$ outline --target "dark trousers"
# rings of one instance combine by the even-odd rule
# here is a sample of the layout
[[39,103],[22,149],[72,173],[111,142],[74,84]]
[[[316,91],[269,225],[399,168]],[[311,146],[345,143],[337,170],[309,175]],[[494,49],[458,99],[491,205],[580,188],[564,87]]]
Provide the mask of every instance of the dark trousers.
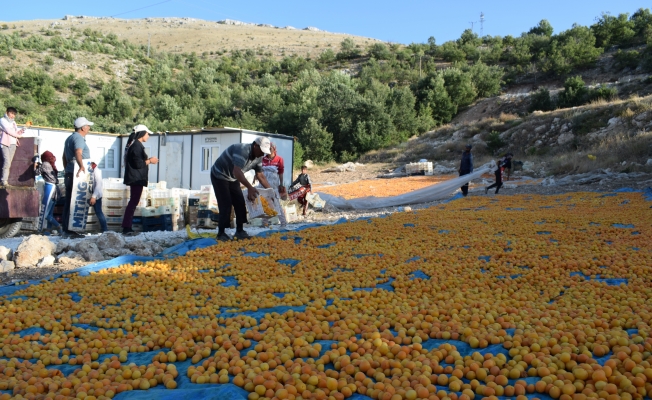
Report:
[[496,189],[495,193],[498,194],[499,190],[502,186],[503,185],[502,181],[496,181],[495,183],[491,185],[486,188],[487,190],[491,189],[495,187]]
[[64,209],[62,219],[62,232],[69,232],[69,226],[70,210],[72,194],[73,182],[73,173],[65,173],[64,178],[65,189],[66,191],[64,201]]
[[[469,187],[469,183],[464,184],[466,185],[461,186],[461,189],[463,196],[467,196]],[[460,173],[460,176],[463,176],[468,174],[470,173],[466,172],[464,173]]]
[[126,229],[132,229],[133,218],[135,210],[138,205],[140,201],[143,190],[143,186],[137,185],[131,185],[130,188],[130,199],[125,211],[122,224],[121,226]]
[[244,196],[240,187],[240,182],[236,181],[232,182],[215,178],[211,173],[211,181],[218,204],[219,214],[219,233],[223,233],[230,225],[231,208],[234,207],[236,218],[236,227],[238,231],[243,230],[243,224],[247,222],[246,206]]

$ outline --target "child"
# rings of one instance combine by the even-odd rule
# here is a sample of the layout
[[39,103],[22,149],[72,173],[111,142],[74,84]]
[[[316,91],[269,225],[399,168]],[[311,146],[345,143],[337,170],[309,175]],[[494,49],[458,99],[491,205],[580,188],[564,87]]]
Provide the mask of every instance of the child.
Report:
[[502,186],[503,185],[502,180],[502,175],[503,165],[501,161],[502,160],[498,160],[496,170],[494,171],[496,179],[496,182],[492,185],[489,186],[485,188],[485,194],[487,194],[489,189],[496,187],[495,195],[496,194],[498,194],[499,190]]
[[50,234],[55,235],[61,230],[61,226],[53,216],[54,207],[57,199],[58,172],[55,165],[56,158],[50,151],[45,151],[41,156],[42,163],[35,163],[35,175],[41,175],[45,183],[42,203],[44,207],[44,214],[38,228],[40,232],[49,230],[44,229],[49,223],[51,227]]
[[103,187],[102,174],[95,161],[91,161],[91,167],[90,171],[93,175],[93,179],[92,196],[90,200],[89,199],[89,204],[94,207],[95,213],[99,221],[102,233],[108,232],[107,222],[102,210],[102,203]]
[[306,198],[307,194],[311,191],[311,181],[309,176],[307,173],[307,166],[301,166],[301,174],[297,178],[291,185],[293,187],[297,184],[301,184],[301,188],[295,191],[303,190],[300,196],[296,198],[299,203],[303,206],[303,211],[302,215],[306,216],[308,206],[308,202]]

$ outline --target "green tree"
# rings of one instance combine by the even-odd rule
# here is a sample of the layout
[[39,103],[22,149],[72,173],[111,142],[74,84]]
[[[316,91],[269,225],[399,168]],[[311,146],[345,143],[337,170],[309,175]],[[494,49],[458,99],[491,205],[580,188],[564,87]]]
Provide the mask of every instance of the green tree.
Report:
[[333,135],[321,126],[316,118],[310,117],[299,134],[299,141],[303,149],[306,158],[315,161],[330,161],[332,158]]
[[594,25],[591,26],[591,30],[595,36],[597,47],[607,47],[615,45],[627,45],[631,43],[636,33],[635,29],[636,27],[634,22],[629,19],[626,13],[620,14],[616,17],[604,12]]
[[441,73],[444,80],[446,90],[454,104],[458,107],[465,107],[471,104],[477,97],[477,91],[471,79],[471,75],[464,72],[458,68],[448,68]]
[[369,56],[374,58],[377,60],[387,60],[391,58],[392,54],[384,43],[374,43],[369,49]]
[[452,100],[447,91],[445,86],[445,82],[441,74],[435,73],[427,76],[419,81],[416,87],[417,98],[420,105],[419,111],[422,116],[426,110],[430,110],[432,119],[435,125],[440,125],[449,122],[457,112],[457,106]]
[[472,66],[469,70],[472,82],[477,92],[477,97],[488,97],[493,96],[499,93],[504,73],[503,69],[498,66],[488,66],[482,62],[478,62]]
[[529,30],[528,34],[539,35],[550,37],[552,36],[554,30],[552,26],[548,20],[544,19],[539,22],[537,26],[534,27]]
[[574,76],[567,79],[564,84],[564,90],[559,94],[558,103],[561,108],[567,108],[581,105],[587,102],[589,91],[581,77],[582,76]]
[[531,95],[531,102],[529,108],[528,107],[529,112],[540,111],[550,111],[555,109],[555,105],[550,95],[549,89],[542,88]]

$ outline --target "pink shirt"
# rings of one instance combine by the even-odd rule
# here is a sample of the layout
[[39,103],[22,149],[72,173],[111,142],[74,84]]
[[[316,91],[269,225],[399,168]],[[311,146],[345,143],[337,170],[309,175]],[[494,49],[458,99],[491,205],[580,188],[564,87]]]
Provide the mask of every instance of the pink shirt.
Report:
[[0,119],[0,130],[1,136],[0,143],[5,146],[17,145],[17,138],[22,137],[22,133],[18,133],[19,131],[15,122],[16,121],[10,121],[6,116]]

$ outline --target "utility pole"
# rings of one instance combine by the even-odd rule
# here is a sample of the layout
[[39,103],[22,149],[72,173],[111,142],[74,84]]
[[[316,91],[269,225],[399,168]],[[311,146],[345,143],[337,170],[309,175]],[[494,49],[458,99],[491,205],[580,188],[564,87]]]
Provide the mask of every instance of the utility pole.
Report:
[[471,25],[471,29],[473,32],[474,28],[474,24],[477,22],[473,21],[475,22],[469,22]]
[[481,12],[480,17],[481,34],[480,36],[483,37],[483,25],[485,18],[485,16],[483,12]]
[[151,32],[148,37],[148,41],[147,54],[148,59],[150,56],[150,48],[151,36]]

